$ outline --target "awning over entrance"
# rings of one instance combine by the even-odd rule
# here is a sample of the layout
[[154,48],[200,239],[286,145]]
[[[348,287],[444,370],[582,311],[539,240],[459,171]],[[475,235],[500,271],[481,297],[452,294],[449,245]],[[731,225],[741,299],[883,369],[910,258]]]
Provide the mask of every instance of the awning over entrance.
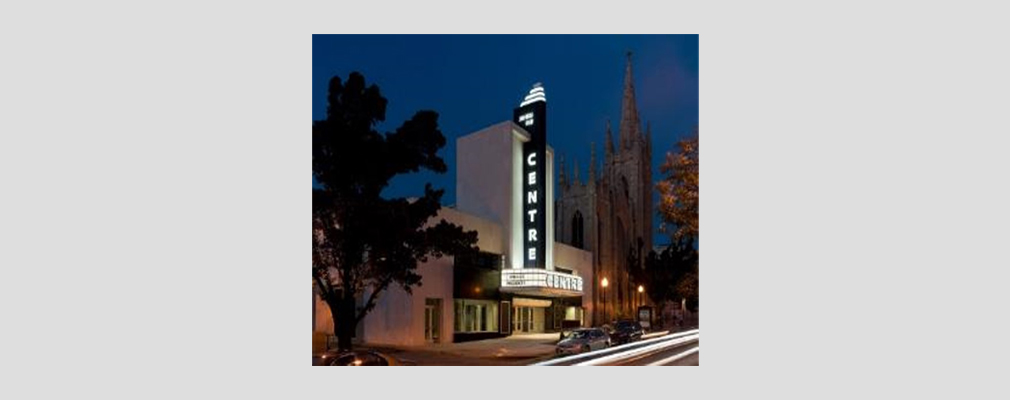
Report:
[[550,307],[553,302],[549,300],[537,299],[526,298],[520,297],[514,297],[512,301],[513,306],[528,307]]

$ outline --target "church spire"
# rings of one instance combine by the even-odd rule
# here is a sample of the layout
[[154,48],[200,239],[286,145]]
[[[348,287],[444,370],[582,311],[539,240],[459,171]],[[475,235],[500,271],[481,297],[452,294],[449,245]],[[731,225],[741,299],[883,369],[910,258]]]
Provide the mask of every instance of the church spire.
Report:
[[577,157],[575,158],[574,159],[574,180],[576,185],[581,185],[582,184],[580,179],[579,172],[579,166]]
[[633,140],[639,138],[641,134],[640,132],[639,119],[635,97],[631,59],[632,53],[628,50],[625,75],[624,88],[622,104],[622,112],[619,132],[622,149],[630,147]]
[[606,128],[606,134],[605,141],[606,139],[605,150],[606,160],[609,161],[614,153],[614,148],[611,130],[611,125],[609,119],[607,119]]
[[562,190],[564,190],[566,183],[566,175],[565,170],[564,155],[559,155],[560,172],[559,173],[559,185]]
[[594,186],[596,179],[596,171],[597,163],[595,149],[595,142],[591,142],[591,156],[589,172],[589,184]]

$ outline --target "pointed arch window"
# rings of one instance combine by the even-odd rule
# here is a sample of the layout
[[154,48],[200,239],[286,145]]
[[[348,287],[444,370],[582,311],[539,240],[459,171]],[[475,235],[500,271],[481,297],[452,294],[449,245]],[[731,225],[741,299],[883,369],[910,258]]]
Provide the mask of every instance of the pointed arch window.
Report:
[[572,245],[577,248],[584,249],[584,220],[582,215],[580,211],[576,211],[572,218]]
[[625,199],[627,201],[631,201],[630,196],[629,187],[627,179],[623,176],[621,176],[622,185],[624,193]]

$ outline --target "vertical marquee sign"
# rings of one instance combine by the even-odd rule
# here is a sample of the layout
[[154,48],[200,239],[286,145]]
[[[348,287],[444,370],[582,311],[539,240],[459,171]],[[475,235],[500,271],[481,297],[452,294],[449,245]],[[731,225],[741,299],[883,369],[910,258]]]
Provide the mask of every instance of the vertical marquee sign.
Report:
[[522,177],[523,221],[523,267],[546,269],[546,245],[551,239],[546,234],[546,198],[547,186],[546,165],[548,161],[546,155],[546,99],[543,87],[537,82],[518,108],[514,109],[514,122],[526,130],[530,135],[530,140],[523,144],[523,173]]

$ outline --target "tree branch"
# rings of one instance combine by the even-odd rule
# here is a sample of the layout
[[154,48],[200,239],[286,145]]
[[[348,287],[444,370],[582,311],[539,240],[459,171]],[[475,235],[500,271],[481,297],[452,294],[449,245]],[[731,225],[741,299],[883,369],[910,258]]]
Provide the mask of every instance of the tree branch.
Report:
[[379,293],[386,289],[392,281],[392,276],[386,276],[380,283],[377,287],[373,288],[372,292],[361,310],[355,317],[356,324],[360,322],[368,312],[375,307],[375,301],[378,297]]

